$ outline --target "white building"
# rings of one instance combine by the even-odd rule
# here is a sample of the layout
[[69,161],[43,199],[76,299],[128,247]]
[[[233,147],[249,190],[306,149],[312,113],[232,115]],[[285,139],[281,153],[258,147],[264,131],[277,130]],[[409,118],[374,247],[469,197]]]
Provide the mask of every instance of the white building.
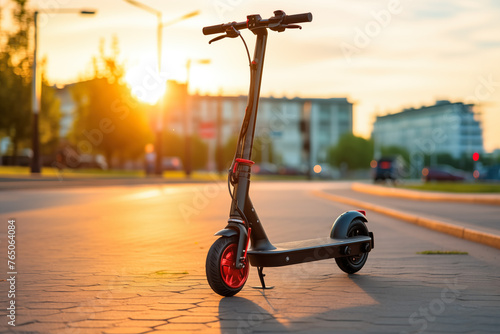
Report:
[[[310,137],[311,165],[326,162],[327,158],[328,148],[337,144],[339,137],[346,132],[352,133],[352,104],[345,98],[311,99],[296,98],[292,99],[265,97],[260,99],[255,136],[272,143],[274,157],[269,156],[270,152],[262,152],[263,161],[278,161],[282,165],[297,168],[307,167],[303,152],[304,140],[301,131],[301,120],[305,118],[310,121]],[[222,130],[219,140],[223,145],[232,137],[237,136],[240,130],[247,102],[247,96],[207,96],[193,95],[190,100],[191,120],[192,131],[199,134],[209,143],[210,153],[209,169],[214,169],[214,156],[217,138],[216,134],[219,114]],[[183,132],[182,116],[173,115],[167,123],[169,127],[174,128],[179,132]]]
[[[267,97],[261,97],[259,101],[259,110],[255,135],[264,141],[270,142],[273,148],[273,152],[262,152],[262,160],[266,162],[273,161],[284,166],[296,168],[304,168],[307,164],[304,153],[304,137],[301,131],[301,120],[305,118],[310,122],[310,166],[326,162],[329,148],[337,143],[340,136],[347,132],[352,134],[352,104],[345,98],[310,99],[296,98],[292,99]],[[186,119],[190,120],[188,126],[191,132],[200,136],[209,144],[209,170],[215,170],[215,152],[218,139],[222,145],[232,138],[237,137],[240,130],[247,102],[247,96],[211,96],[193,95],[189,97],[187,108],[180,103],[175,103],[170,107],[166,107],[166,130],[184,134]],[[68,85],[56,92],[61,101],[62,116],[61,123],[61,137],[67,136],[74,118],[74,110],[76,106],[72,98],[70,89],[72,85]],[[169,88],[176,91],[180,95],[185,94],[185,84],[171,82]],[[222,126],[220,135],[218,133],[219,115]]]
[[447,101],[437,101],[435,105],[416,109],[405,109],[401,112],[384,116],[378,116],[374,124],[372,136],[375,146],[375,154],[380,154],[380,147],[397,146],[404,148],[413,156],[418,154],[432,156],[439,153],[448,153],[457,159],[465,154],[472,156],[473,152],[484,153],[481,125],[477,115],[473,109],[473,105],[464,104],[460,102],[454,103]]

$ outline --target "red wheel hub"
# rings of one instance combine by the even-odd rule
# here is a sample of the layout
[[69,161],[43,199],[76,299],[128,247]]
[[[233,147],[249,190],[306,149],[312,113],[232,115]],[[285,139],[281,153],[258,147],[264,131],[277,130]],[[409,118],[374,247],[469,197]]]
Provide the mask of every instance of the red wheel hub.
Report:
[[244,268],[240,269],[236,268],[236,262],[237,244],[233,243],[228,246],[224,251],[222,255],[220,265],[221,275],[224,282],[227,286],[234,289],[239,288],[244,285],[248,277],[249,271],[248,261],[246,259]]

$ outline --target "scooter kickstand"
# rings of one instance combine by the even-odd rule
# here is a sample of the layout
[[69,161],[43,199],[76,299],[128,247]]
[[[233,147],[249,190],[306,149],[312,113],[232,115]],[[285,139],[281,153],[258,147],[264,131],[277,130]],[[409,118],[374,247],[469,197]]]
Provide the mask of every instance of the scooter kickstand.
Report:
[[261,283],[261,286],[255,286],[252,288],[259,289],[273,289],[274,287],[275,286],[266,287],[264,278],[265,276],[265,274],[263,274],[263,267],[257,267],[258,271],[259,278]]

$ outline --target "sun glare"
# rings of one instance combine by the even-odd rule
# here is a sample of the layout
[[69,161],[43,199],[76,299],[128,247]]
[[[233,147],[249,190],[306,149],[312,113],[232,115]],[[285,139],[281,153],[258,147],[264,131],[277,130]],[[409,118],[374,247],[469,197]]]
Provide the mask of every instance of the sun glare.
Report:
[[142,64],[129,68],[125,76],[125,80],[130,87],[133,96],[141,101],[152,105],[156,104],[165,92],[167,78],[161,75],[156,68],[154,64],[149,63],[147,64]]

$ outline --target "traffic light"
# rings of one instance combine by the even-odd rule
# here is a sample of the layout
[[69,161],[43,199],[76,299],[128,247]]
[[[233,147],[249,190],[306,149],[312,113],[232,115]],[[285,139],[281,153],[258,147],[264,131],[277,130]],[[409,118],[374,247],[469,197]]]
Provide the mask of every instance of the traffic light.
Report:
[[474,152],[472,156],[473,160],[474,161],[478,162],[477,161],[479,160],[480,156],[478,152]]

